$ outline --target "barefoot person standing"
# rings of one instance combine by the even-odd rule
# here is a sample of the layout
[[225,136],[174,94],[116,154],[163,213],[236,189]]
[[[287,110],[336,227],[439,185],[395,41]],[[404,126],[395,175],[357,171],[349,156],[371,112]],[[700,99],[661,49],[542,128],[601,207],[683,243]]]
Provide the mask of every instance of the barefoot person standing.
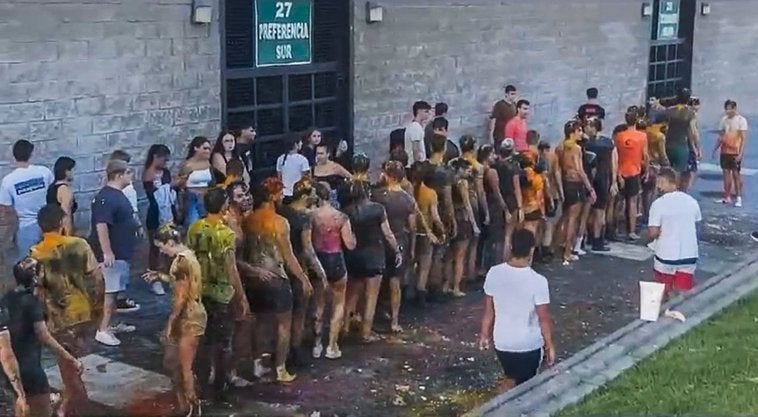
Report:
[[486,277],[484,286],[485,298],[484,312],[482,317],[479,344],[481,350],[488,349],[493,339],[497,356],[506,376],[505,388],[510,389],[528,380],[537,374],[544,358],[549,366],[553,364],[555,357],[555,349],[552,338],[552,324],[548,307],[550,302],[548,283],[545,277],[537,273],[530,267],[535,245],[534,235],[526,229],[518,229],[512,234],[511,251],[511,258],[508,262],[491,268]]

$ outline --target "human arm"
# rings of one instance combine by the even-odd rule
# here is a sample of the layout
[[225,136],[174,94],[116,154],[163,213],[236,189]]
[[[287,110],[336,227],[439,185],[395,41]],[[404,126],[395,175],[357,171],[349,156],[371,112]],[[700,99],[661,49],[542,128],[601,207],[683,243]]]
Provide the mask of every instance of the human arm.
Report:
[[335,166],[335,174],[349,180],[350,179],[352,179],[352,174],[340,164],[333,162]]
[[22,383],[17,359],[12,349],[10,333],[7,329],[0,330],[0,363],[6,376],[7,380],[11,386],[16,396],[16,415],[20,414],[24,416],[28,415],[29,410],[26,401],[26,395]]
[[446,219],[451,226],[451,230],[446,231],[451,238],[457,236],[457,222],[455,218],[454,212],[454,208],[452,200],[452,185],[446,185],[443,189],[443,203],[446,208]]
[[188,178],[192,170],[184,160],[180,165],[179,170],[177,175],[174,179],[172,183],[172,187],[180,189],[185,187]]
[[410,258],[413,259],[415,258],[415,244],[416,240],[417,212],[417,207],[414,201],[414,210],[410,213],[408,217],[409,233],[410,233],[409,238],[409,246],[410,244],[409,250]]
[[476,176],[475,182],[477,194],[478,210],[483,215],[484,225],[489,224],[490,216],[488,208],[484,186],[484,169],[485,168],[481,167]]
[[418,162],[423,160],[422,153],[421,153],[424,145],[423,144],[423,140],[416,140],[412,141],[412,152],[413,160],[414,162]]
[[492,295],[485,294],[484,301],[484,309],[482,315],[480,327],[479,341],[478,345],[480,350],[485,350],[489,349],[491,342],[495,316],[494,305],[494,301]]
[[552,366],[554,364],[556,356],[552,335],[552,320],[549,311],[548,304],[536,305],[536,310],[543,339],[544,339],[544,346],[546,361],[548,366]]
[[237,268],[236,255],[235,257],[236,252],[233,243],[232,246],[228,251],[227,249],[225,257],[226,268],[228,272],[230,283],[234,289],[237,296],[236,299],[240,304],[239,314],[239,318],[246,318],[249,314],[249,304],[243,287],[241,281],[239,270]]
[[[34,331],[37,338],[42,344],[50,349],[55,356],[62,360],[72,363],[81,373],[81,363],[63,347],[58,342],[51,334],[44,320],[39,320],[34,322]],[[40,319],[42,316],[40,313]]]
[[581,150],[577,150],[574,155],[576,165],[579,172],[580,177],[586,189],[590,196],[590,203],[594,203],[596,199],[595,191],[585,171],[584,166]]
[[494,144],[494,132],[496,125],[496,118],[492,114],[489,119],[488,135],[490,144]]
[[57,187],[57,193],[56,198],[66,215],[63,220],[63,229],[65,235],[73,235],[73,212],[74,196],[69,185]]
[[618,151],[615,146],[612,151],[612,157],[611,159],[612,163],[610,191],[612,196],[617,195],[619,190],[618,183],[618,161],[619,163]]
[[699,132],[697,124],[697,118],[693,117],[690,121],[689,126],[689,134],[688,136],[690,143],[695,151],[698,159],[702,159],[702,154],[700,146]]
[[226,170],[227,164],[222,154],[218,153],[214,153],[211,158],[211,163],[212,167],[222,174],[226,175]]
[[385,241],[387,242],[390,248],[395,254],[395,264],[400,265],[402,261],[402,254],[400,248],[396,239],[390,227],[384,208],[382,208],[383,216],[383,220],[381,225],[381,229],[383,233]]
[[550,155],[550,170],[553,176],[558,192],[558,196],[560,201],[565,201],[565,196],[563,186],[561,166],[560,165],[557,157],[554,153]]
[[279,220],[277,227],[279,231],[276,236],[276,243],[280,252],[284,259],[285,264],[290,273],[294,275],[298,279],[300,279],[303,287],[303,291],[306,296],[310,296],[312,292],[312,287],[308,278],[294,254],[291,243],[289,238],[290,234],[290,227],[286,220]]
[[495,202],[500,210],[507,210],[507,206],[500,190],[499,181],[499,177],[497,171],[493,169],[491,169],[486,172],[485,176],[485,180],[489,186],[492,191],[492,195],[495,199]]
[[340,231],[342,242],[346,249],[351,250],[355,249],[357,243],[355,235],[352,229],[351,224],[348,218],[344,214],[340,214],[343,218],[343,222]]
[[648,238],[650,241],[654,241],[660,237],[661,229],[662,218],[661,213],[659,207],[658,201],[654,201],[651,205],[649,212],[649,216],[647,228]]
[[303,252],[302,256],[305,258],[305,262],[311,270],[313,270],[326,286],[327,280],[326,274],[315,252],[312,242],[312,229],[309,227],[305,227],[301,232],[301,240],[303,248]]
[[512,178],[514,192],[516,201],[517,201],[516,220],[517,223],[521,223],[524,219],[523,204],[523,199],[522,197],[520,175],[517,172]]
[[96,223],[96,230],[99,244],[102,250],[103,256],[103,263],[105,267],[111,267],[115,261],[115,256],[112,250],[108,227],[108,223]]
[[747,121],[745,119],[741,119],[738,135],[739,135],[739,147],[738,152],[737,161],[742,161],[744,154],[744,149],[746,141],[748,137],[747,133],[748,129]]

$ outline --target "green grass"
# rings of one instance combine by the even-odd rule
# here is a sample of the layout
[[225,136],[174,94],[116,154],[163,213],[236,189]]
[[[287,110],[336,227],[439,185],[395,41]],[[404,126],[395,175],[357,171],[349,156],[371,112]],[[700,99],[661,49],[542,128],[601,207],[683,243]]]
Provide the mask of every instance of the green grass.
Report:
[[727,416],[732,415],[758,415],[758,294],[732,306],[722,314],[703,324],[651,357],[637,365],[578,405],[563,410],[558,416],[627,415],[657,414],[662,415],[707,414]]

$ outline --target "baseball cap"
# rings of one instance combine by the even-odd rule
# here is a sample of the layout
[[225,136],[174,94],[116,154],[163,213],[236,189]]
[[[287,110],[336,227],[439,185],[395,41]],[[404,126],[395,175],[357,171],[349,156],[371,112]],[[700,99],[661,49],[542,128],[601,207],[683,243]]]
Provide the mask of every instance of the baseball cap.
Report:
[[506,149],[513,149],[515,145],[515,143],[514,139],[510,138],[505,138],[501,143],[501,145],[500,146]]

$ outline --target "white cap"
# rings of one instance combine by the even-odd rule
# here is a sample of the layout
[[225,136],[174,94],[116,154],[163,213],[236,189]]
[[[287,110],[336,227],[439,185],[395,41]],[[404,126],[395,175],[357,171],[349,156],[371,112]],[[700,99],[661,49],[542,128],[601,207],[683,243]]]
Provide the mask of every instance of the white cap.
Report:
[[505,138],[501,143],[501,147],[503,147],[507,149],[513,149],[515,146],[515,142],[513,138]]

